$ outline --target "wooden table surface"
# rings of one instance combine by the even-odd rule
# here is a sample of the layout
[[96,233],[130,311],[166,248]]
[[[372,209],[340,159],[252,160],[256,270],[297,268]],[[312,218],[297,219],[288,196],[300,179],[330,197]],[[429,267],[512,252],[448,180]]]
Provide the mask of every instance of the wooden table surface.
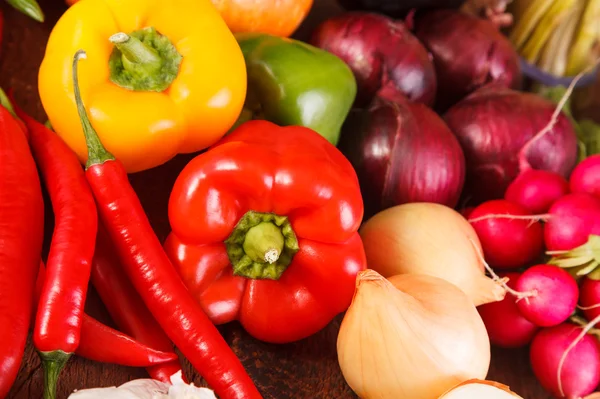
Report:
[[[250,337],[236,324],[224,326],[219,329],[235,352],[240,358],[266,399],[356,398],[344,380],[338,367],[335,346],[340,317],[322,331],[307,339],[293,344],[276,346],[258,342]],[[41,4],[47,16],[46,23],[40,24],[14,11],[2,1],[0,7],[5,16],[4,36],[0,56],[0,84],[4,89],[13,88],[21,106],[41,121],[47,120],[37,93],[37,71],[42,59],[47,39],[53,25],[66,8],[61,0],[41,0]],[[165,239],[169,229],[167,214],[167,202],[170,189],[178,173],[193,156],[180,156],[167,164],[149,171],[131,175],[130,179],[139,196],[160,239]],[[58,389],[58,398],[63,399],[76,388],[118,385],[135,378],[148,378],[144,370],[91,362],[74,356],[63,370]],[[492,366],[488,378],[507,384],[526,399],[550,399],[549,395],[544,392],[536,381],[530,369],[526,350],[494,350]],[[30,343],[26,350],[21,370],[8,398],[41,398],[43,378],[39,360]],[[316,23],[339,11],[333,0],[317,0],[311,14],[298,33],[298,37],[304,37]],[[94,291],[90,289],[87,312],[108,324],[112,325],[107,313]],[[184,359],[186,375],[197,384],[203,383],[200,377]],[[47,208],[46,226],[48,242],[52,229],[52,218],[51,209]]]

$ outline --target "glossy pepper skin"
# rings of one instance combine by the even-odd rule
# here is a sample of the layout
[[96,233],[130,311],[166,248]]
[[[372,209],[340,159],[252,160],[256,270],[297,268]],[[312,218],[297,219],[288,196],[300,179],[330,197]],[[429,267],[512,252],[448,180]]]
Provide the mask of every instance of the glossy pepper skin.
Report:
[[261,33],[241,33],[236,36],[245,58],[248,80],[248,93],[240,121],[251,119],[264,119],[282,126],[294,125],[307,127],[319,133],[335,146],[338,141],[341,127],[350,110],[355,98],[357,90],[356,80],[351,70],[341,59],[330,53],[300,41]]
[[280,127],[268,121],[247,121],[208,151],[194,158],[182,171],[175,182],[169,201],[169,219],[173,230],[163,246],[191,292],[214,323],[221,324],[237,319],[253,337],[267,342],[284,343],[305,338],[321,329],[349,306],[354,291],[356,274],[366,267],[364,249],[357,231],[363,215],[363,204],[356,175],[349,162],[336,148],[310,129],[302,127]]
[[64,13],[52,30],[40,69],[38,82],[40,98],[53,128],[77,154],[82,162],[87,161],[87,152],[76,108],[70,71],[72,56],[80,47],[86,49],[90,57],[81,67],[80,76],[82,97],[93,125],[109,151],[122,161],[129,173],[148,169],[166,162],[177,154],[199,151],[215,143],[230,129],[238,117],[246,96],[246,76],[243,56],[236,41],[210,0],[88,0],[74,4]]
[[3,92],[0,91],[0,316],[0,398],[6,398],[16,378],[21,364],[31,319],[35,291],[35,283],[42,247],[44,227],[44,206],[41,186],[37,169],[26,138],[25,132],[9,110],[11,106]]

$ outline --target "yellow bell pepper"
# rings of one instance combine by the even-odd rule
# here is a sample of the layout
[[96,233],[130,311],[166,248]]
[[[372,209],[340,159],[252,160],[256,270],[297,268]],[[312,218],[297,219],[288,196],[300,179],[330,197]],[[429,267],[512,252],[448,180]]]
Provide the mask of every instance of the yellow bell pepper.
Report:
[[39,72],[38,87],[43,106],[54,129],[78,155],[82,162],[87,161],[87,152],[74,98],[71,68],[73,56],[78,49],[87,51],[87,60],[79,65],[79,78],[82,97],[93,125],[107,149],[123,162],[128,172],[136,172],[163,164],[177,154],[200,151],[218,141],[234,124],[242,109],[246,94],[246,71],[243,55],[234,37],[210,0],[81,0],[67,10],[52,30]]

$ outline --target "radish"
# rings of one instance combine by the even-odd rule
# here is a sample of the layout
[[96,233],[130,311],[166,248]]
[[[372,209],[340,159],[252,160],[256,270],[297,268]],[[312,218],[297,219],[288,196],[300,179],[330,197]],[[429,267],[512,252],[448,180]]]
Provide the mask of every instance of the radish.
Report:
[[571,175],[569,180],[570,186],[570,190],[573,192],[579,192],[588,193],[600,198],[600,154],[596,154],[585,159],[576,166]]
[[506,200],[492,200],[483,203],[475,208],[469,216],[469,221],[473,226],[481,243],[486,261],[493,267],[507,269],[522,267],[538,258],[543,253],[543,230],[541,225],[531,213],[521,206]]
[[568,251],[586,243],[591,234],[600,234],[600,199],[586,193],[571,193],[561,198],[554,203],[550,209],[546,224],[544,228],[544,239],[546,247],[549,251]]
[[530,350],[530,360],[533,371],[542,386],[558,398],[582,398],[594,391],[600,382],[600,349],[596,338],[587,333],[587,330],[570,323],[564,323],[557,326],[542,329],[533,339]]
[[512,202],[520,205],[534,214],[547,212],[554,202],[569,192],[569,182],[560,174],[544,170],[527,169],[523,172],[509,185],[505,194],[505,199]]
[[583,277],[580,289],[580,297],[579,302],[580,308],[583,312],[584,316],[589,320],[593,320],[600,315],[600,280],[595,280],[588,277]]
[[516,282],[515,289],[519,294],[516,303],[519,310],[526,319],[535,324],[542,327],[555,326],[567,320],[576,309],[579,293],[577,282],[567,271],[557,266],[542,264],[533,266],[525,271]]
[[[506,295],[502,301],[489,303],[478,307],[478,310],[486,328],[491,343],[496,346],[506,348],[513,348],[525,346],[532,340],[539,327],[527,320],[520,312],[516,303],[516,297],[512,295]],[[521,274],[514,272],[508,272],[499,276],[508,279],[507,286],[510,288],[514,288]]]

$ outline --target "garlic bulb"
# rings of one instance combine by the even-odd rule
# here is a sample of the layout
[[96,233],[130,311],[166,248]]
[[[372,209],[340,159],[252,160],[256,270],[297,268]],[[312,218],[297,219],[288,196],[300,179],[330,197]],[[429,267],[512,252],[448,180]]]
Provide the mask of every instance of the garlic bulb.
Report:
[[128,382],[118,387],[95,388],[79,390],[70,395],[67,399],[217,399],[213,391],[207,388],[196,387],[192,384],[188,385],[182,379],[181,370],[170,378],[172,385],[166,384],[162,382],[150,379],[139,379]]
[[407,274],[391,277],[389,281],[373,270],[366,270],[358,274],[354,298],[343,320],[337,341],[338,359],[343,374],[350,387],[363,399],[396,399],[400,398],[421,399],[437,398],[451,388],[468,379],[485,379],[490,363],[490,344],[485,327],[472,302],[459,288],[441,279],[432,276]]

